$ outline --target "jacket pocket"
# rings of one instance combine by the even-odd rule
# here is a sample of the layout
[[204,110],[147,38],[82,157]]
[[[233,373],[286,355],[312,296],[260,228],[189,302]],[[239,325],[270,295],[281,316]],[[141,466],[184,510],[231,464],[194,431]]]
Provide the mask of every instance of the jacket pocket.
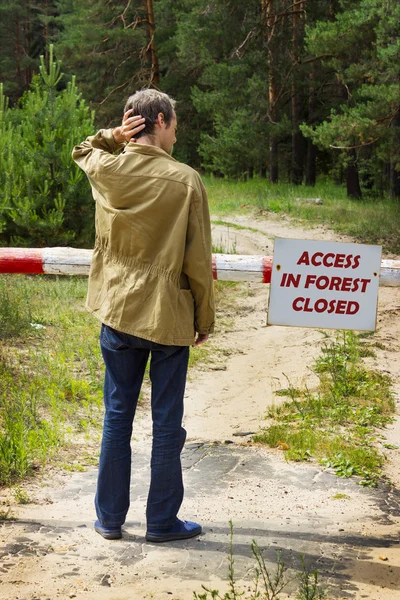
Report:
[[179,289],[176,317],[174,336],[175,338],[186,339],[194,337],[195,333],[194,326],[194,299],[191,290],[187,290]]

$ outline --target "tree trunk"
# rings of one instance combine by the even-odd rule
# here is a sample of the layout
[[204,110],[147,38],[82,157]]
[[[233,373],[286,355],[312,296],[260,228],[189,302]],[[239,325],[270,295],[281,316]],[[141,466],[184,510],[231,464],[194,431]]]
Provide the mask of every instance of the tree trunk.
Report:
[[[306,175],[306,185],[311,186],[315,186],[316,182],[316,166],[317,148],[309,137],[307,141]],[[309,76],[311,84],[309,89],[308,112],[308,118],[307,123],[311,126],[314,122],[317,101],[314,84],[315,74],[315,69],[313,68]]]
[[271,137],[270,144],[270,153],[269,160],[270,158],[269,167],[269,177],[270,183],[275,184],[279,182],[278,156],[278,141],[276,137]]
[[[299,128],[301,120],[301,112],[302,106],[301,89],[299,84],[298,69],[295,69],[293,73],[291,95],[292,123],[292,156],[291,181],[296,185],[301,185],[303,181],[304,171],[304,164],[303,151],[304,147],[302,134]],[[304,18],[303,18],[306,2],[304,1],[298,4],[292,15],[292,52],[298,64],[300,64],[301,54],[304,37]]]
[[303,181],[304,171],[304,161],[303,154],[304,146],[302,133],[298,130],[293,132],[292,137],[292,150],[291,173],[291,181],[296,185],[301,185]]
[[17,15],[15,21],[14,28],[15,26],[15,49],[16,71],[16,77],[18,84],[19,89],[23,90],[23,75],[21,69],[21,56],[22,52],[20,40],[20,24],[19,15]]
[[[274,124],[276,117],[276,105],[278,93],[275,71],[275,67],[273,45],[272,41],[274,36],[277,19],[275,15],[276,11],[273,0],[262,0],[261,2],[264,25],[264,37],[267,48],[268,72],[268,112],[270,121]],[[270,137],[269,156],[269,177],[271,183],[278,183],[279,178],[278,163],[278,137],[272,133]]]
[[346,172],[346,176],[347,196],[349,197],[358,199],[362,197],[361,187],[360,186],[358,169],[356,160],[357,158],[355,149],[348,151],[349,161],[347,165]]
[[329,13],[329,19],[330,21],[334,21],[337,13],[339,11],[340,5],[338,0],[330,0]]
[[[390,196],[395,199],[400,199],[400,171],[396,169],[396,161],[393,156],[390,165]],[[396,128],[394,138],[396,142],[397,152],[400,147],[400,112],[398,112],[395,118],[392,123],[392,128]]]
[[[347,196],[349,197],[358,199],[362,197],[357,162],[357,154],[355,149],[345,150],[345,156],[347,156],[347,160],[345,172],[346,178]],[[348,91],[342,82],[340,78],[338,78],[338,96],[343,99],[343,102],[348,102],[349,98]]]
[[315,186],[316,182],[316,162],[317,150],[316,146],[312,143],[311,139],[307,139],[307,153],[306,176],[306,186]]
[[390,165],[390,196],[394,199],[400,200],[400,171],[396,170],[396,164],[392,162]]
[[[31,10],[31,6],[29,3],[26,10],[26,16],[23,28],[24,48],[24,52],[25,56],[31,56],[31,33],[32,27]],[[31,82],[33,73],[32,71],[32,67],[24,67],[24,88],[27,89]]]
[[148,43],[146,51],[147,55],[148,64],[150,69],[150,87],[157,87],[159,84],[160,75],[159,70],[158,56],[157,56],[155,43],[154,39],[155,35],[155,27],[153,5],[153,0],[146,0],[147,22],[147,37]]

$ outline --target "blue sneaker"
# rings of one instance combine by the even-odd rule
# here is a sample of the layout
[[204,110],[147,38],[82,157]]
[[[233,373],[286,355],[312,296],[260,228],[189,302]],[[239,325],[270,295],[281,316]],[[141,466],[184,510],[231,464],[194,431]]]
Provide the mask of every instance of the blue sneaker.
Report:
[[145,536],[147,541],[157,543],[170,541],[187,539],[199,535],[202,531],[202,527],[197,523],[189,521],[184,521],[177,519],[173,527],[167,530],[159,529],[150,530],[148,529]]
[[112,528],[106,527],[101,524],[99,520],[96,520],[94,524],[94,528],[96,532],[100,534],[103,538],[112,540],[115,539],[121,539],[122,537],[122,532],[121,527]]

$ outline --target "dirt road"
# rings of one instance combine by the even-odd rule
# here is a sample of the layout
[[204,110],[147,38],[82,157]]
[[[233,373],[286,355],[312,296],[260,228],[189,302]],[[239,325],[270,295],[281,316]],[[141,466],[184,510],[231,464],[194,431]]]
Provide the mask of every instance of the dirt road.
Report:
[[[308,566],[317,568],[330,588],[330,597],[378,600],[400,600],[400,502],[400,463],[398,450],[388,450],[387,470],[395,484],[395,489],[364,490],[353,481],[339,479],[315,465],[287,464],[279,451],[253,447],[248,442],[250,434],[258,430],[268,405],[278,402],[274,391],[287,385],[288,380],[295,386],[306,382],[311,389],[315,382],[310,367],[322,344],[323,336],[317,330],[265,326],[268,286],[260,284],[247,286],[230,316],[226,310],[221,323],[221,330],[213,342],[218,349],[216,362],[193,374],[187,386],[185,427],[188,431],[188,442],[184,457],[186,495],[181,516],[200,520],[204,525],[205,534],[195,540],[159,546],[144,543],[144,511],[149,473],[150,423],[146,406],[142,407],[135,426],[132,493],[132,504],[123,541],[106,542],[92,530],[96,469],[71,475],[61,474],[28,485],[28,493],[37,502],[12,508],[20,520],[4,524],[0,531],[3,549],[0,564],[0,599],[5,600],[51,599],[106,600],[189,600],[202,583],[223,589],[227,571],[228,519],[234,520],[237,575],[247,585],[252,576],[251,540],[255,538],[264,551],[267,563],[273,568],[278,548],[290,569],[299,568],[299,554],[303,555]],[[343,241],[349,241],[323,229],[304,230],[283,219],[238,217],[226,219],[245,228],[239,230],[219,225],[213,226],[214,241],[225,248],[232,244],[239,254],[272,254],[274,236]],[[381,288],[378,317],[378,337],[384,346],[370,362],[393,377],[396,395],[400,398],[400,288]],[[397,444],[400,438],[399,420],[387,430],[388,441]]]

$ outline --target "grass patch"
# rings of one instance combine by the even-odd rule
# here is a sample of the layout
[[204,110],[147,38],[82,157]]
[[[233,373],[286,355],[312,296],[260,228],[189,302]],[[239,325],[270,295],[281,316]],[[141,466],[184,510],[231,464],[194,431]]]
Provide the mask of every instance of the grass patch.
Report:
[[6,320],[9,326],[0,333],[0,484],[10,484],[32,473],[57,453],[70,437],[74,437],[91,425],[97,426],[99,419],[98,410],[102,400],[102,363],[98,342],[98,327],[83,307],[88,280],[77,277],[69,278],[29,277],[12,275],[0,277],[0,289],[7,300],[7,305],[0,305],[0,320]]
[[[226,216],[230,214],[257,210],[261,216],[271,213],[288,215],[304,223],[312,225],[324,225],[337,232],[351,236],[359,242],[382,245],[385,251],[400,253],[400,203],[384,198],[366,198],[362,200],[351,200],[347,198],[345,187],[322,181],[313,187],[284,184],[273,185],[264,179],[256,179],[246,182],[238,182],[204,176],[204,180],[209,198],[211,212],[216,215]],[[306,198],[322,198],[323,204],[319,205],[312,202],[307,202]],[[297,201],[300,197],[304,201]]]
[[[88,279],[79,277],[60,277],[4,275],[0,277],[0,338],[0,485],[12,485],[41,468],[48,460],[57,458],[60,467],[72,471],[83,470],[81,452],[84,452],[84,444],[76,443],[81,439],[85,443],[102,425],[103,364],[99,343],[99,324],[84,308]],[[229,325],[231,317],[223,315],[234,303],[234,296],[242,292],[243,285],[217,281],[215,285],[217,308],[220,318],[217,327],[220,332]],[[199,363],[206,363],[219,351],[208,344],[191,349],[190,369]],[[69,457],[67,450],[73,443],[74,455]]]
[[225,226],[232,229],[237,230],[241,230],[250,231],[256,233],[260,233],[264,235],[264,232],[256,228],[244,226],[224,220],[220,219],[214,219],[212,220],[211,221],[212,225],[216,225]]
[[231,237],[230,229],[232,228],[230,223],[226,223],[222,221],[214,222],[211,223],[224,226],[226,230],[226,234],[223,236],[222,234],[219,241],[213,240],[212,249],[213,254],[237,254],[237,247],[236,236]]
[[280,406],[270,408],[268,413],[271,423],[253,440],[284,450],[288,460],[303,461],[314,457],[323,465],[333,468],[336,474],[343,477],[360,476],[362,485],[375,486],[382,475],[384,456],[379,450],[377,442],[377,430],[392,421],[395,405],[389,378],[380,373],[366,368],[362,360],[362,356],[372,356],[368,337],[350,332],[338,332],[334,338],[324,344],[321,355],[316,361],[314,369],[319,378],[318,392],[312,394],[308,389],[302,390],[290,387],[280,391],[290,399]]
[[16,277],[16,286],[12,285],[12,280],[9,278],[0,278],[0,339],[3,340],[27,333],[31,327],[32,318],[31,306],[28,299],[25,295],[25,290],[23,286],[17,285],[22,281]]

